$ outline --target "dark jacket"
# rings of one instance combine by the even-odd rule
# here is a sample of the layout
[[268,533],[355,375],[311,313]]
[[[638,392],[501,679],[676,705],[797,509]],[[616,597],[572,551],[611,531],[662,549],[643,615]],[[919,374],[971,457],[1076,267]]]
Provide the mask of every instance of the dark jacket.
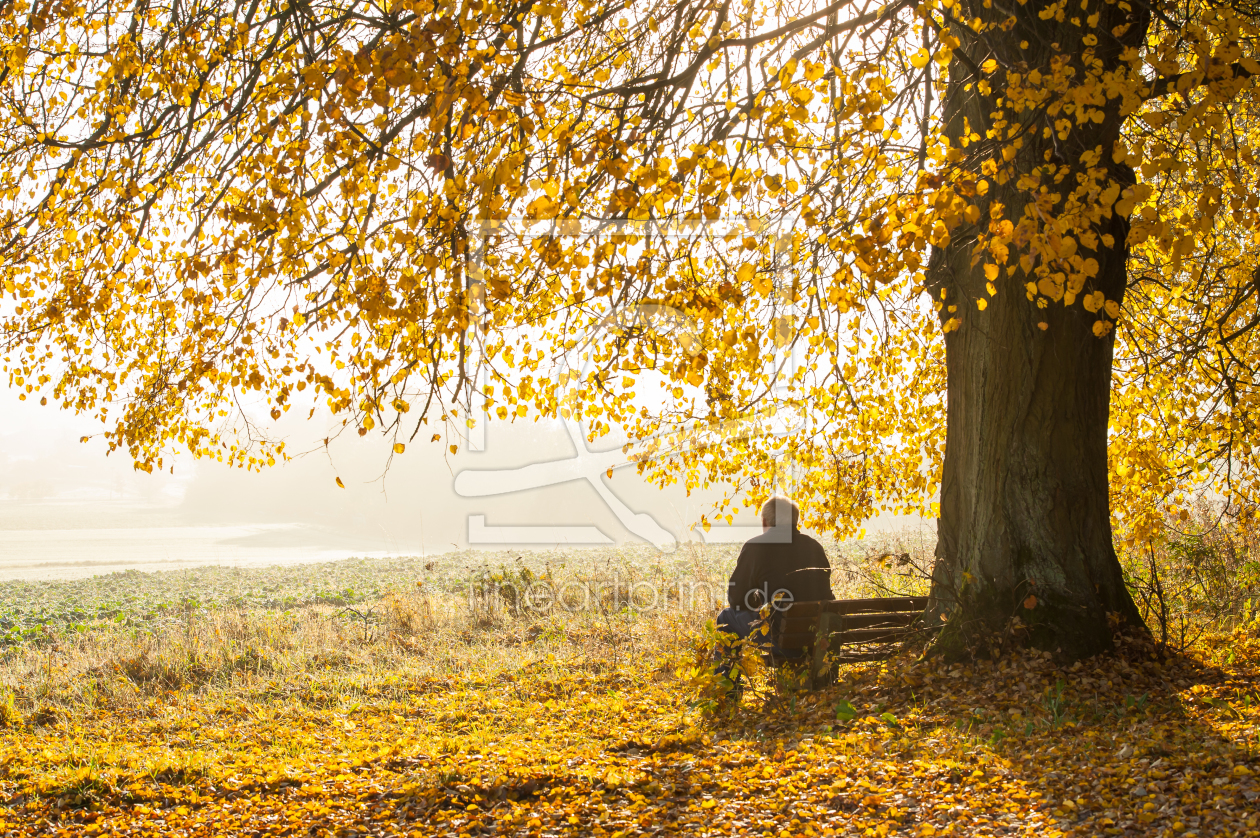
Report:
[[744,544],[728,587],[728,603],[735,609],[757,609],[763,602],[767,592],[771,599],[778,590],[790,591],[792,601],[809,601],[830,600],[834,598],[830,586],[830,566],[824,550],[818,542],[797,530],[792,532],[790,543],[781,541],[781,535],[773,529],[749,540]]

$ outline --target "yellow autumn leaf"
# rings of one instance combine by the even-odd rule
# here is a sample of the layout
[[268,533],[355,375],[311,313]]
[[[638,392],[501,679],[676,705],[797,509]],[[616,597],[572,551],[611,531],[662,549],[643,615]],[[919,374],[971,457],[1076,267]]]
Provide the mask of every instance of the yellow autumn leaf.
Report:
[[[795,720],[747,698],[733,703],[712,662],[723,651],[709,639],[680,643],[678,625],[697,621],[686,604],[671,600],[651,610],[625,609],[618,618],[635,637],[639,655],[606,654],[598,675],[589,672],[589,615],[555,608],[554,595],[605,591],[580,570],[549,562],[546,551],[519,551],[508,576],[472,575],[468,583],[473,608],[453,608],[437,631],[426,620],[445,558],[337,562],[289,568],[207,568],[195,574],[128,573],[126,625],[107,620],[75,628],[108,669],[127,679],[122,688],[174,733],[158,755],[144,737],[119,737],[119,730],[137,726],[135,709],[74,692],[82,677],[72,666],[48,667],[49,647],[35,638],[11,640],[5,651],[8,666],[43,673],[36,683],[15,682],[0,702],[0,763],[30,783],[21,812],[0,814],[10,832],[31,833],[26,824],[51,822],[90,790],[92,822],[68,831],[77,834],[146,834],[158,820],[167,832],[312,832],[341,801],[353,801],[355,817],[388,824],[398,817],[398,801],[380,791],[397,782],[398,760],[414,761],[438,778],[423,789],[442,793],[443,806],[427,812],[420,833],[489,832],[507,818],[534,831],[561,824],[589,833],[691,819],[730,820],[813,788],[828,810],[853,822],[893,801],[911,799],[926,812],[946,812],[964,797],[971,817],[1001,821],[1014,801],[1114,823],[1091,805],[1099,797],[1127,800],[1138,823],[1174,826],[1186,813],[1157,810],[1158,784],[1198,771],[1211,781],[1180,787],[1179,800],[1219,822],[1244,823],[1255,815],[1246,795],[1256,771],[1242,760],[1204,764],[1205,747],[1246,747],[1256,709],[1245,693],[1259,653],[1245,632],[1222,648],[1219,639],[1188,643],[1183,655],[1148,669],[1121,655],[1101,655],[1074,669],[1030,650],[1006,648],[999,667],[928,658],[902,668],[850,667],[845,682],[797,692],[811,713]],[[732,711],[756,724],[775,725],[792,747],[771,748],[752,737],[717,736],[704,724],[662,726],[660,720]],[[125,640],[140,629],[155,661],[180,660],[194,644],[199,683],[181,683],[169,667],[139,668]],[[745,684],[768,690],[779,676],[753,648],[732,659]],[[395,694],[418,658],[440,686],[409,705]],[[1040,583],[1034,593],[1021,583],[1011,633],[1042,617]],[[936,722],[931,751],[908,770],[905,760],[929,711]],[[171,628],[165,604],[173,591],[196,605],[199,619]],[[506,631],[484,631],[487,612],[511,628],[545,626],[546,640],[528,644]],[[570,550],[588,566],[626,561],[622,548]],[[1001,754],[976,744],[980,721],[993,728],[1032,733],[987,739]],[[371,657],[375,679],[349,678],[342,660]],[[903,825],[902,834],[929,836],[945,832],[925,817]],[[100,584],[99,579],[61,583],[75,601]],[[1068,712],[1083,705],[1109,708],[1083,724]],[[109,764],[77,765],[83,750],[110,754]],[[839,766],[818,789],[818,761],[833,758]],[[227,581],[243,595],[221,603],[213,597]],[[608,794],[607,782],[632,782],[633,794]],[[653,764],[647,773],[626,766],[637,753]],[[294,682],[319,701],[293,702]],[[313,808],[292,803],[297,793],[315,795]],[[286,620],[274,619],[276,601],[289,601]],[[64,696],[55,707],[43,702],[43,689]],[[914,546],[915,561],[931,557],[930,547]],[[592,742],[573,763],[574,742]],[[1217,660],[1208,678],[1202,675],[1203,658]],[[398,572],[420,577],[400,589]],[[240,635],[256,638],[242,657]],[[941,611],[932,622],[947,622],[955,610]],[[1049,735],[1057,760],[1044,760]],[[512,582],[530,579],[526,596]],[[315,603],[291,603],[309,591]],[[1177,733],[1156,740],[1145,731]],[[980,574],[962,573],[969,587]]]
[[[0,132],[0,225],[5,373],[19,400],[51,400],[103,420],[103,443],[149,474],[175,449],[253,470],[286,460],[280,443],[254,433],[247,411],[325,410],[361,435],[387,430],[467,426],[475,399],[497,421],[574,419],[634,443],[721,427],[752,408],[834,419],[835,434],[692,438],[643,470],[693,488],[740,473],[758,487],[783,480],[829,537],[852,536],[875,508],[910,509],[952,531],[961,507],[937,492],[960,483],[945,448],[974,443],[974,420],[942,408],[951,382],[983,358],[945,365],[942,333],[961,328],[968,298],[982,311],[1017,264],[1026,290],[1002,306],[1042,324],[1052,303],[1084,300],[1102,336],[1117,336],[1114,369],[1073,369],[1110,393],[1109,453],[1155,464],[1149,486],[1122,481],[1108,500],[1119,551],[1152,542],[1200,496],[1243,510],[1260,502],[1259,442],[1253,270],[1260,211],[1255,40],[1248,17],[1187,3],[1119,22],[1101,9],[1042,4],[1012,31],[1001,15],[936,5],[932,22],[886,9],[855,30],[853,20],[768,22],[761,4],[731,6],[720,20],[687,0],[659,27],[656,8],[538,4],[513,11],[484,3],[461,11],[408,3],[403,24],[384,5],[348,4],[199,28],[192,46],[181,15],[150,14],[135,39],[92,50],[83,46],[132,26],[125,6],[34,3],[0,13],[6,32]],[[860,451],[869,471],[808,478]],[[806,34],[810,25],[842,27],[850,52]],[[1097,295],[1129,281],[1122,331],[1119,304]],[[589,351],[581,377],[560,379],[571,356]],[[781,478],[784,449],[808,466]],[[1032,474],[1063,467],[1045,451]],[[1005,340],[984,352],[1023,352]],[[698,64],[682,55],[716,49]],[[1054,339],[1083,340],[1074,326]]]

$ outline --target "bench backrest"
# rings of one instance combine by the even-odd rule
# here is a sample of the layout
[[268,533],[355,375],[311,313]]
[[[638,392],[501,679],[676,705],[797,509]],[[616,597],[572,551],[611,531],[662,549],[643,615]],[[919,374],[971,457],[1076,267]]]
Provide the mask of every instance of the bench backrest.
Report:
[[904,639],[923,614],[928,602],[928,596],[839,600],[794,603],[777,615],[772,625],[772,637],[778,647],[788,653],[810,650],[815,644],[823,614],[830,615],[825,620],[833,649],[837,645],[889,643]]

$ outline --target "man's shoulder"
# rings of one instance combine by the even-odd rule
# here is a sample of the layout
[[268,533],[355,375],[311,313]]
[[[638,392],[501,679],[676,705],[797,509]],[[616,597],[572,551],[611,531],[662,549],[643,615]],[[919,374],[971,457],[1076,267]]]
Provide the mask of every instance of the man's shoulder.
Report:
[[802,540],[803,547],[825,558],[826,552],[821,543],[812,537],[803,533],[798,534]]
[[747,552],[759,552],[777,547],[781,549],[786,548],[794,553],[805,552],[821,554],[825,556],[825,550],[817,540],[799,530],[793,531],[789,539],[785,539],[781,533],[771,529],[747,540],[741,549],[741,555]]
[[774,544],[799,543],[802,539],[809,543],[818,544],[815,540],[799,529],[793,530],[788,534],[777,528],[773,527],[747,540],[744,544]]

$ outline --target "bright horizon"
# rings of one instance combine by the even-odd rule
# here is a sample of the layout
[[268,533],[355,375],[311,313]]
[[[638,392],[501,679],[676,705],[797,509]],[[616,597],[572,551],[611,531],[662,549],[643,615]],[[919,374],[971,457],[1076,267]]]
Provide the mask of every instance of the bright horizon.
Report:
[[[574,445],[560,422],[489,423],[486,451],[447,455],[441,444],[416,443],[394,459],[382,482],[389,442],[373,435],[335,439],[326,455],[321,443],[332,422],[288,422],[288,450],[313,452],[255,474],[184,456],[174,459],[174,472],[137,473],[123,451],[106,457],[103,440],[78,441],[100,430],[100,423],[6,393],[0,404],[0,578],[33,579],[73,578],[127,569],[160,570],[211,564],[264,565],[365,556],[433,555],[459,549],[543,549],[636,543],[657,527],[677,541],[743,541],[758,525],[747,511],[732,530],[701,535],[693,526],[721,494],[716,490],[687,493],[677,484],[663,491],[642,481],[630,466],[617,469],[602,494],[579,474],[596,464],[602,474],[608,444],[591,446],[597,454],[588,461],[574,459]],[[454,482],[461,470],[510,469],[534,462],[553,462],[579,478],[483,497],[459,495]],[[920,524],[914,517],[885,515],[868,522],[868,529],[879,531]],[[481,484],[530,485],[530,477],[485,476]]]

